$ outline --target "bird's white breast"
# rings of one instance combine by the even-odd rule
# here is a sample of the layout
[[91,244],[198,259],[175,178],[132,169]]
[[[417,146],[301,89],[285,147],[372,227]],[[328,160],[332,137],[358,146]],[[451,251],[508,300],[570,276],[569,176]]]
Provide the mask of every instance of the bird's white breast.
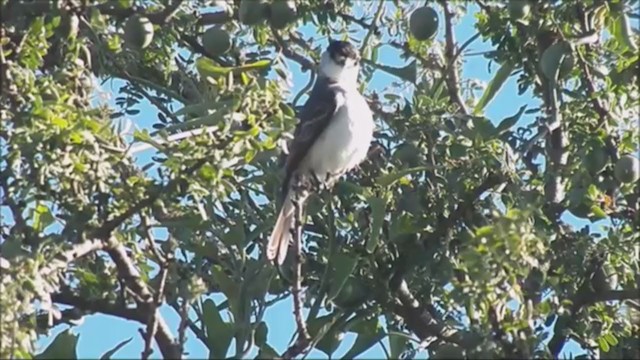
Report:
[[373,138],[374,123],[371,111],[363,96],[354,88],[339,92],[338,108],[334,117],[330,123],[308,152],[306,161],[304,161],[306,171],[312,171],[322,180],[328,173],[332,175],[340,174],[353,168],[365,159],[371,142]]

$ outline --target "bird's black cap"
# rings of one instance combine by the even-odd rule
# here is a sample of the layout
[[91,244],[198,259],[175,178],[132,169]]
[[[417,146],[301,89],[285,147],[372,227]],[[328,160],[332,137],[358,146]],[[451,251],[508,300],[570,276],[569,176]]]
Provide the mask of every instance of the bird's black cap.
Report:
[[359,55],[357,50],[350,42],[344,41],[334,40],[329,43],[328,49],[327,49],[332,59],[337,63],[344,65],[346,58],[350,58],[355,60],[359,60]]

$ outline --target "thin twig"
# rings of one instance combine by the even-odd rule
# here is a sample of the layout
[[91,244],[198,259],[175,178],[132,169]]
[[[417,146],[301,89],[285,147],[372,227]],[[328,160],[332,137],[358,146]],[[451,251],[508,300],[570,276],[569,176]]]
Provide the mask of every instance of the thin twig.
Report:
[[180,322],[178,328],[178,350],[180,354],[184,353],[184,346],[186,342],[186,330],[188,326],[189,321],[188,312],[188,300],[183,297],[180,307],[179,316],[180,314]]
[[300,65],[303,72],[315,69],[315,63],[303,55],[293,50],[290,45],[286,44],[282,37],[277,29],[272,28],[273,38],[275,41],[276,50],[281,52],[286,57],[296,62]]
[[370,39],[372,35],[379,33],[378,29],[377,24],[382,16],[385,8],[385,0],[380,0],[379,4],[371,24],[372,25],[368,30],[364,38],[363,39],[362,44],[360,49],[360,53],[363,57],[366,50],[370,45]]
[[294,245],[295,259],[292,290],[294,309],[293,311],[298,333],[297,339],[293,345],[289,347],[283,355],[283,359],[290,359],[304,352],[308,349],[310,342],[310,338],[302,312],[301,288],[302,270],[302,251],[301,247],[302,233],[302,222],[303,210],[301,200],[304,196],[300,193],[303,191],[300,183],[300,179],[298,176],[294,190],[294,197],[293,202],[295,210],[295,222],[293,231],[294,235],[293,244]]

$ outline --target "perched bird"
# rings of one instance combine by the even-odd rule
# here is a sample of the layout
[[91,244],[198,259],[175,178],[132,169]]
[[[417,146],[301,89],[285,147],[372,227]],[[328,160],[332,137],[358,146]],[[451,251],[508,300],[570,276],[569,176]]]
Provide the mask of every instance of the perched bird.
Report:
[[331,187],[341,175],[355,167],[365,159],[373,137],[374,125],[372,113],[365,99],[359,91],[357,80],[360,67],[359,63],[360,57],[355,47],[347,41],[331,41],[328,47],[322,54],[318,70],[318,78],[305,105],[299,114],[299,122],[295,130],[285,165],[286,175],[283,182],[282,193],[283,201],[276,223],[267,246],[267,258],[281,265],[286,257],[295,218],[294,199],[301,207],[308,196],[308,192],[300,192],[295,196],[293,188],[297,179],[302,177],[323,183],[327,187]]

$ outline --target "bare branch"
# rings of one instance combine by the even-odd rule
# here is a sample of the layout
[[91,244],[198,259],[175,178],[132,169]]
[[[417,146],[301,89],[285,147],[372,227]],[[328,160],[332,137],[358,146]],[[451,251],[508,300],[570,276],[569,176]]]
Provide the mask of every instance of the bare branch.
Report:
[[[149,315],[147,323],[147,327],[144,339],[145,339],[145,345],[144,349],[142,353],[142,359],[147,359],[152,353],[152,340],[155,336],[157,329],[157,307],[161,304],[161,300],[164,295],[164,290],[168,271],[166,266],[163,262],[161,269],[160,280],[158,287],[155,294],[154,301],[150,304]],[[153,248],[155,249],[155,245]]]
[[459,111],[464,114],[468,114],[468,111],[460,94],[459,85],[460,79],[459,79],[457,66],[454,60],[457,57],[455,47],[456,47],[452,21],[453,17],[453,13],[449,7],[446,1],[440,1],[441,4],[444,10],[445,20],[445,56],[449,63],[447,67],[446,82],[451,101],[459,107]]
[[[138,271],[130,258],[127,254],[125,248],[122,244],[113,244],[113,248],[106,250],[115,264],[118,271],[118,276],[125,281],[126,286],[132,290],[137,295],[138,295],[143,302],[147,303],[151,302],[153,297],[146,284],[141,279]],[[115,242],[118,240],[112,239],[111,242]]]
[[295,222],[293,232],[294,234],[293,239],[295,258],[295,265],[292,292],[294,308],[294,315],[298,334],[297,339],[294,344],[290,346],[282,356],[285,359],[289,359],[307,351],[309,347],[311,338],[310,338],[302,312],[301,288],[302,272],[302,251],[301,246],[303,222],[303,209],[302,204],[304,196],[301,192],[300,179],[296,181],[298,184],[293,191],[296,195],[294,200],[295,216]]
[[234,20],[227,11],[219,11],[215,12],[202,14],[198,20],[198,24],[205,25],[223,24],[232,20]]
[[397,297],[400,303],[396,305],[395,310],[404,320],[410,330],[413,332],[423,341],[433,337],[455,343],[462,344],[463,340],[459,332],[434,318],[430,312],[423,306],[419,302],[413,295],[409,289],[405,280],[401,280],[400,285],[396,292]]
[[173,3],[161,11],[150,13],[136,7],[126,8],[122,8],[113,2],[106,2],[95,6],[95,8],[103,14],[110,15],[121,19],[137,14],[145,15],[152,23],[159,25],[165,25],[175,15],[182,4],[184,0],[175,0]]
[[188,326],[188,319],[189,321],[188,312],[188,301],[183,297],[180,305],[179,310],[180,321],[178,327],[178,346],[180,354],[184,353],[184,346],[186,342],[186,330]]
[[99,239],[94,239],[79,244],[73,245],[71,249],[64,251],[60,256],[49,263],[49,265],[42,269],[40,272],[42,276],[46,276],[58,270],[67,268],[70,263],[79,258],[99,250],[105,248],[105,242]]
[[[129,308],[122,304],[117,305],[105,299],[89,299],[75,295],[69,292],[63,292],[52,294],[52,301],[58,303],[73,306],[79,309],[88,311],[101,313],[119,317],[124,319],[137,321],[145,324],[147,320],[148,308],[141,307],[135,308]],[[173,338],[167,325],[162,317],[156,313],[158,327],[155,335],[155,339],[161,351],[164,358],[171,359],[178,359],[182,356],[176,350]]]

